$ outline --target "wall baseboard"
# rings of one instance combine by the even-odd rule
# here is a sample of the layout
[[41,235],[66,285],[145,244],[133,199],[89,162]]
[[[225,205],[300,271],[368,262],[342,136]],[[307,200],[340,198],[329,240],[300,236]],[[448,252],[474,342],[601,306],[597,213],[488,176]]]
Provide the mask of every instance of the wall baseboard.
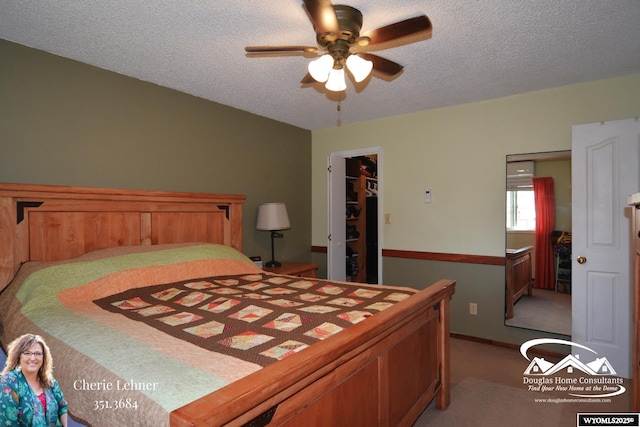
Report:
[[[476,342],[491,345],[505,348],[513,350],[519,351],[520,345],[498,341],[487,339],[464,335],[454,333],[450,333],[450,337],[453,338]],[[558,358],[559,360],[565,357],[568,353],[564,354],[564,353],[555,352],[542,349],[529,349],[529,352],[535,354],[542,356]]]

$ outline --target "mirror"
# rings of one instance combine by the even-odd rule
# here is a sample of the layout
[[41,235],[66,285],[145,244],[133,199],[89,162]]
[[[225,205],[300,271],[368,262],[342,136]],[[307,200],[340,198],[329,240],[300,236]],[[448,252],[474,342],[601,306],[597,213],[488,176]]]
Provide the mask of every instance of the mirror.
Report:
[[[571,151],[551,152],[508,155],[506,159],[506,244],[505,325],[571,336],[571,231],[572,227],[571,200]],[[541,247],[536,248],[536,212],[536,208],[533,178],[552,178],[548,185],[553,189],[553,197],[546,197],[550,201],[549,214],[553,213],[553,222],[548,233],[544,232],[538,237]],[[535,280],[537,254],[541,260],[547,259],[544,268],[553,270],[548,280]],[[537,186],[538,198],[543,191]],[[538,209],[542,209],[543,202],[538,202]],[[544,248],[548,251],[545,257]]]

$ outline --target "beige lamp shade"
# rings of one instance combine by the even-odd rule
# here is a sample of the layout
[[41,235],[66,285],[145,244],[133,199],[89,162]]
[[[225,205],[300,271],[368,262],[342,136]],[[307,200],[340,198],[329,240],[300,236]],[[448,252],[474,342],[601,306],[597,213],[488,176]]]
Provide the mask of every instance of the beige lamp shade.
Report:
[[256,229],[260,230],[282,230],[291,228],[286,206],[284,203],[276,202],[278,203],[266,203],[259,206]]

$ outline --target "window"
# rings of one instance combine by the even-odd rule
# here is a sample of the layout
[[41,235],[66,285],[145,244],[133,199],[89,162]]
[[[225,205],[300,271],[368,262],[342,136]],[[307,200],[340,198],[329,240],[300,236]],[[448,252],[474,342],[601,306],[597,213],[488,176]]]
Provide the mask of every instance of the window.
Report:
[[533,186],[531,182],[531,178],[508,179],[507,186],[506,221],[506,226],[508,230],[535,231],[535,201],[534,197]]

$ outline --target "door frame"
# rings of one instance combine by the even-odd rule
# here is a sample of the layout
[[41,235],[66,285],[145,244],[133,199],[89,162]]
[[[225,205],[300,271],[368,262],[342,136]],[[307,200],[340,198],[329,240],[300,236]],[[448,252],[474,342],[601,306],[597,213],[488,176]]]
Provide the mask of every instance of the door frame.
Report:
[[[383,284],[382,248],[383,242],[383,227],[382,214],[383,198],[382,185],[383,179],[382,156],[382,147],[370,147],[360,149],[335,152],[331,152],[327,159],[327,164],[330,165],[332,157],[344,159],[354,157],[370,155],[376,155],[377,165],[377,178],[378,186],[377,205],[378,251],[377,255],[378,263],[378,284]],[[327,172],[327,231],[327,265],[328,279],[333,279],[331,272],[336,270],[332,267],[332,244],[331,240],[332,232],[336,227],[332,223],[331,207],[336,205],[332,201],[335,197],[333,193],[333,188],[339,188],[344,192],[346,175],[342,172],[341,176],[337,176],[329,170]],[[337,184],[332,184],[334,180],[337,180]]]

